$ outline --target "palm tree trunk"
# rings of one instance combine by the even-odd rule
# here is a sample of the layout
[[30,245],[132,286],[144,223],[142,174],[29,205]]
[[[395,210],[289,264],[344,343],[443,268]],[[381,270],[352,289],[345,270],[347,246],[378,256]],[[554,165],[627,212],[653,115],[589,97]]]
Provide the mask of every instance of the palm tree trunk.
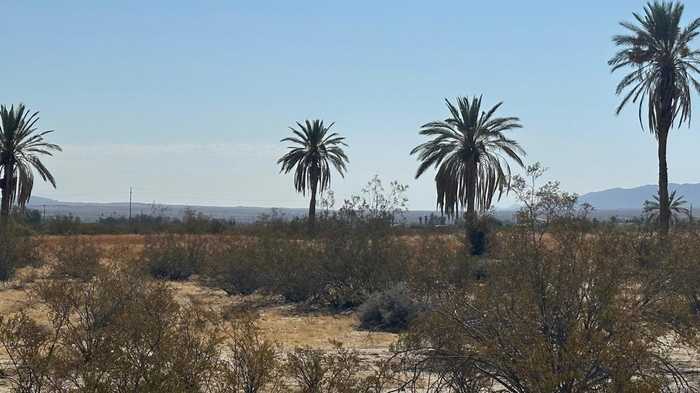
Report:
[[472,241],[472,234],[475,229],[476,223],[475,198],[476,198],[476,163],[471,161],[467,164],[469,172],[466,180],[467,190],[467,207],[465,215],[465,230],[466,244],[470,244]]
[[668,181],[667,150],[668,128],[664,130],[659,130],[658,139],[658,152],[659,174],[659,222],[661,234],[665,235],[668,234],[670,226],[670,213],[669,200]]
[[14,188],[13,185],[13,177],[14,173],[13,168],[13,163],[7,162],[4,166],[4,173],[2,181],[2,194],[0,206],[0,216],[2,216],[3,223],[7,217],[9,217],[11,209],[12,192]]
[[318,183],[315,177],[312,181],[311,190],[311,198],[309,206],[309,230],[312,234],[315,230],[316,212],[316,203],[317,185]]

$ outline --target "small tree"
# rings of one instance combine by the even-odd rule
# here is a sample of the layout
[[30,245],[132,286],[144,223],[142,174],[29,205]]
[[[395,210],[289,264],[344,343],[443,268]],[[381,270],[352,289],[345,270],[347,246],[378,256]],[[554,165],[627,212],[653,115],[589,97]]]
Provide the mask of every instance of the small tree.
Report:
[[542,185],[538,186],[538,180],[546,173],[547,169],[541,163],[537,162],[526,167],[525,175],[515,175],[513,181],[512,190],[522,204],[517,214],[517,219],[520,224],[529,226],[533,235],[537,234],[541,238],[545,232],[553,224],[561,220],[568,220],[587,217],[593,207],[586,203],[578,205],[578,195],[562,191],[558,181],[548,181]]
[[381,180],[377,174],[364,186],[360,195],[354,195],[349,199],[345,200],[344,204],[340,210],[341,216],[347,218],[360,218],[366,220],[382,222],[389,224],[394,224],[398,221],[404,221],[409,199],[405,196],[408,186],[401,184],[397,181],[392,181],[389,185],[389,191],[385,190]]

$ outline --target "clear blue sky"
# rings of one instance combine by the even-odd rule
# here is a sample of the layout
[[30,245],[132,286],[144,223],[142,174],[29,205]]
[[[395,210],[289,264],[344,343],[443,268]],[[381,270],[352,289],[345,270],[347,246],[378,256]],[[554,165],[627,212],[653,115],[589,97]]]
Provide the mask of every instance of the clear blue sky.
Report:
[[[291,177],[280,175],[275,160],[286,149],[279,142],[294,121],[317,117],[336,122],[337,130],[348,137],[349,173],[345,179],[335,176],[333,184],[338,200],[358,190],[373,174],[408,184],[411,209],[434,208],[433,172],[415,181],[416,160],[407,153],[422,140],[417,131],[422,123],[447,117],[443,98],[483,93],[487,104],[505,101],[500,114],[519,116],[525,128],[512,134],[528,151],[528,161],[542,161],[566,189],[577,193],[656,182],[655,139],[641,131],[633,108],[616,118],[614,88],[619,76],[610,75],[606,62],[614,50],[609,38],[622,30],[617,24],[643,8],[643,1],[626,0],[502,2],[465,0],[436,2],[319,1],[133,2],[8,2],[3,5],[2,104],[21,102],[42,112],[40,126],[56,130],[51,139],[66,149],[50,162],[59,183],[57,191],[41,183],[34,194],[69,201],[125,201],[133,184],[136,201],[220,205],[305,206],[307,200],[293,192]],[[700,126],[697,122],[674,133],[669,146],[670,180],[676,182],[700,182],[698,167]],[[700,16],[700,3],[687,0],[686,19]]]

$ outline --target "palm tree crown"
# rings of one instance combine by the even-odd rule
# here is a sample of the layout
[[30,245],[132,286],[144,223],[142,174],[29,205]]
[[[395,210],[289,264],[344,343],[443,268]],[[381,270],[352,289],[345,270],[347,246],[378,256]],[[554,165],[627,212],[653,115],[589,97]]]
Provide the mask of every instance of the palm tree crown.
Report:
[[34,183],[34,169],[43,180],[48,181],[54,188],[56,184],[54,177],[41,160],[40,155],[52,156],[54,151],[62,151],[58,145],[46,142],[44,137],[54,131],[38,131],[36,126],[39,119],[38,112],[31,112],[22,104],[8,108],[0,105],[0,168],[4,174],[2,183],[3,203],[2,209],[4,215],[8,214],[10,205],[15,202],[21,207],[24,207],[30,198]]
[[683,4],[671,2],[653,2],[646,5],[643,15],[633,14],[639,25],[627,22],[620,22],[631,34],[613,36],[613,43],[622,48],[608,61],[613,72],[626,67],[633,67],[632,71],[619,82],[616,93],[625,95],[616,110],[618,114],[628,102],[639,103],[639,118],[641,124],[644,104],[648,101],[647,116],[647,123],[651,132],[658,135],[665,126],[672,126],[676,117],[679,125],[691,119],[691,93],[693,89],[700,92],[700,87],[695,74],[700,73],[700,52],[689,47],[692,40],[697,37],[700,26],[700,19],[696,19],[683,29],[680,24],[684,8]]
[[331,177],[331,166],[335,168],[340,175],[344,176],[348,159],[341,146],[347,146],[344,138],[335,133],[328,133],[334,124],[332,122],[327,128],[321,120],[307,121],[303,124],[297,122],[299,130],[289,127],[296,136],[284,138],[280,141],[293,143],[297,146],[290,146],[288,152],[277,161],[282,166],[281,172],[288,173],[295,168],[294,183],[295,189],[303,194],[317,185],[320,186],[320,192],[330,187]]
[[503,103],[499,103],[487,111],[482,111],[482,97],[471,98],[458,97],[456,107],[449,100],[445,100],[451,116],[443,121],[430,122],[422,126],[420,133],[432,139],[414,148],[410,154],[418,154],[420,164],[416,174],[416,179],[432,166],[436,167],[437,204],[443,212],[449,215],[457,214],[460,207],[467,206],[467,214],[472,213],[476,210],[483,211],[490,207],[495,193],[500,198],[503,192],[509,187],[511,176],[511,169],[506,158],[514,160],[518,165],[523,166],[522,156],[525,152],[516,141],[506,137],[502,132],[522,127],[517,117],[494,117],[495,113]]
[[315,221],[316,195],[318,191],[322,192],[331,186],[331,167],[335,168],[339,175],[344,176],[348,159],[342,147],[346,146],[345,139],[334,132],[329,132],[334,123],[332,123],[326,127],[321,120],[310,121],[306,120],[304,124],[297,122],[299,129],[290,128],[294,136],[283,138],[281,142],[290,142],[295,145],[289,147],[289,151],[277,161],[281,166],[281,172],[288,173],[295,168],[294,181],[295,189],[305,195],[307,190],[312,194],[309,207],[309,227],[313,232]]
[[[682,195],[677,196],[677,190],[673,190],[669,196],[669,206],[671,213],[674,222],[678,222],[681,216],[690,217],[690,210],[686,208],[687,202]],[[659,219],[660,203],[660,199],[658,195],[653,195],[653,199],[644,201],[643,207],[643,211],[651,222],[657,222]]]

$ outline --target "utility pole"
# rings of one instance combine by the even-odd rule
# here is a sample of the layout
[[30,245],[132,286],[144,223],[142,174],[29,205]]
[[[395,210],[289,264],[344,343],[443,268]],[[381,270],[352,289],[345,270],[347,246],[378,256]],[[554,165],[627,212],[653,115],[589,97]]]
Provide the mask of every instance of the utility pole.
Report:
[[130,187],[129,206],[129,224],[131,224],[132,218],[132,201],[133,191],[133,187]]

